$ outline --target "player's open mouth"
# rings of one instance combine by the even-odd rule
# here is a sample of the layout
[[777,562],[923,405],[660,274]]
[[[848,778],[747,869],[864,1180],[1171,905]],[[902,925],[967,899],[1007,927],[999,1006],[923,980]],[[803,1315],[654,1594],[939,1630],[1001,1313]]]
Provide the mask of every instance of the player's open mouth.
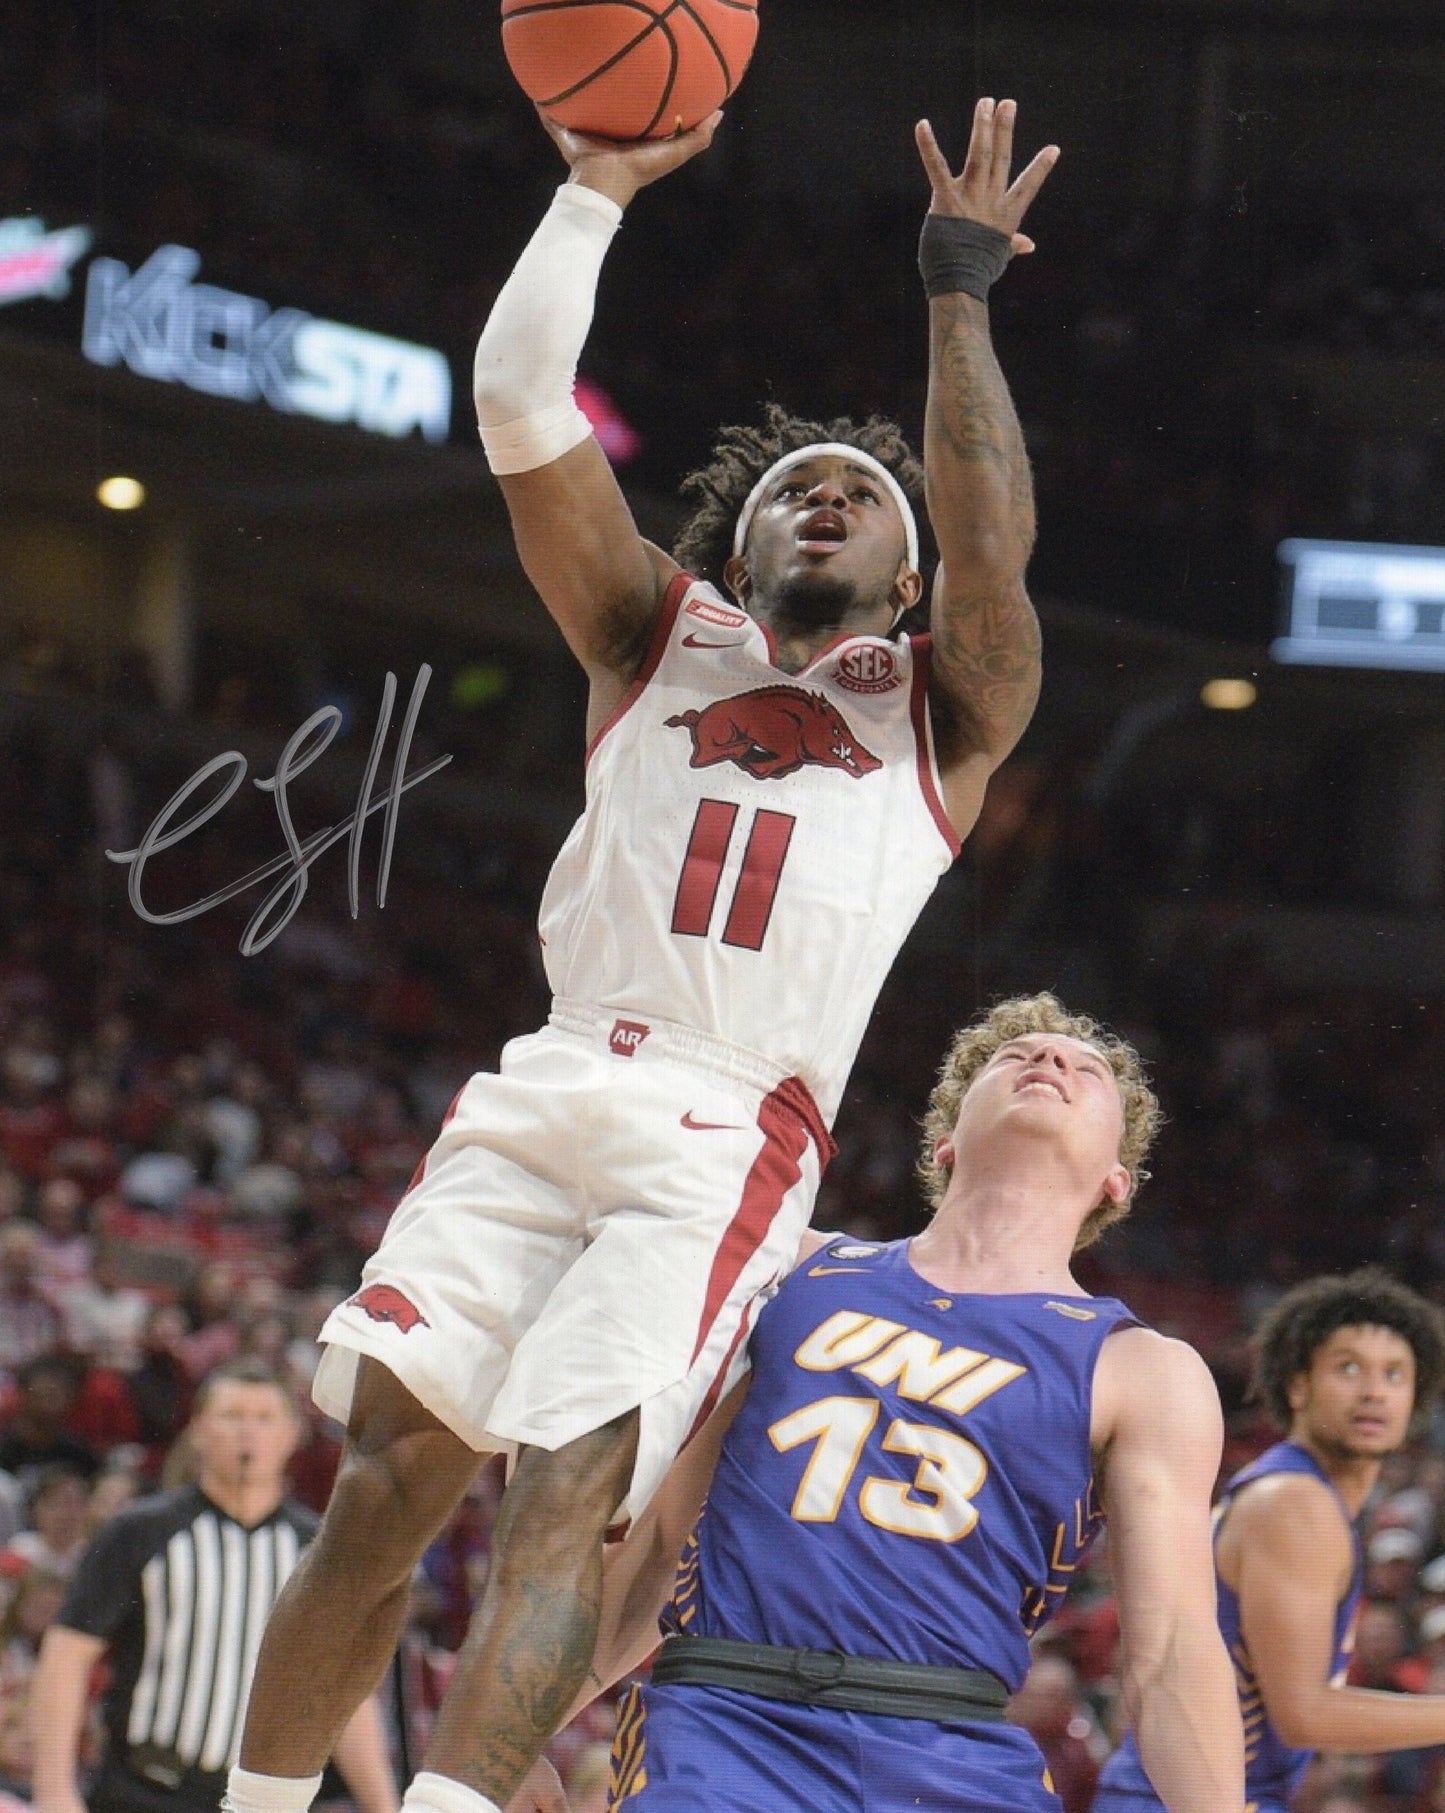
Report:
[[831,509],[823,509],[811,513],[799,529],[798,544],[806,552],[828,554],[846,543],[848,536],[847,526],[841,516]]
[[1016,1091],[1022,1091],[1028,1088],[1042,1086],[1055,1092],[1061,1100],[1067,1102],[1070,1098],[1060,1082],[1053,1076],[1035,1072],[1021,1076],[1016,1085]]

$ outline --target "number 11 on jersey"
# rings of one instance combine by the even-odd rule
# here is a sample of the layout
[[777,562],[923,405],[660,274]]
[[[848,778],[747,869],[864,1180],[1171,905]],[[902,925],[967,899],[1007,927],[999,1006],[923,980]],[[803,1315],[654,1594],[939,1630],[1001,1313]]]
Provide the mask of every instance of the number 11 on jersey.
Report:
[[[742,863],[722,933],[723,943],[756,951],[762,948],[795,822],[793,815],[760,808],[755,811],[744,851]],[[703,798],[699,803],[677,887],[671,929],[679,935],[705,937],[709,933],[725,864],[742,808],[734,803]]]

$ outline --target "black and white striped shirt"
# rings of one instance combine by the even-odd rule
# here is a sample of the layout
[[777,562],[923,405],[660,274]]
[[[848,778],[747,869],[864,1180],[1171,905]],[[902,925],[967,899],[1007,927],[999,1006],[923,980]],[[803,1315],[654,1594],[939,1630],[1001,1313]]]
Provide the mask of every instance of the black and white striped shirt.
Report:
[[110,1766],[152,1757],[163,1774],[169,1763],[191,1775],[222,1775],[235,1759],[260,1640],[276,1596],[319,1523],[313,1512],[287,1502],[253,1529],[240,1524],[194,1487],[129,1506],[105,1526],[85,1550],[57,1622],[108,1642],[113,1677],[104,1708]]

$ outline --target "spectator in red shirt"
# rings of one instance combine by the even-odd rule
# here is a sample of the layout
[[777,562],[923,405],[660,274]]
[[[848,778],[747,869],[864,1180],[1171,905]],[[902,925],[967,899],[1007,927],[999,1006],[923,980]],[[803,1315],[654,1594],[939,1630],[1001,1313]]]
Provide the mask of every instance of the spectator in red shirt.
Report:
[[66,1100],[64,1133],[50,1150],[49,1163],[52,1172],[71,1178],[81,1185],[91,1199],[114,1187],[120,1171],[120,1155],[116,1135],[117,1103],[114,1091],[103,1078],[86,1074],[75,1081]]
[[7,1051],[0,1067],[0,1155],[27,1179],[38,1180],[47,1173],[50,1149],[62,1135],[65,1124],[63,1110],[52,1093],[59,1066],[49,1054],[18,1044]]
[[37,1274],[40,1291],[63,1313],[68,1293],[89,1283],[93,1267],[94,1247],[86,1226],[86,1199],[79,1185],[71,1177],[55,1176],[40,1187],[36,1209],[40,1232],[37,1250]]
[[176,1351],[194,1382],[234,1357],[239,1344],[240,1330],[235,1318],[239,1283],[231,1266],[217,1263],[205,1266],[186,1302],[192,1321],[192,1329],[177,1344]]
[[1404,1615],[1398,1605],[1388,1600],[1367,1600],[1361,1606],[1356,1635],[1356,1646],[1347,1677],[1348,1685],[1390,1692],[1409,1692],[1408,1669],[1402,1677],[1401,1667],[1407,1652],[1407,1633]]

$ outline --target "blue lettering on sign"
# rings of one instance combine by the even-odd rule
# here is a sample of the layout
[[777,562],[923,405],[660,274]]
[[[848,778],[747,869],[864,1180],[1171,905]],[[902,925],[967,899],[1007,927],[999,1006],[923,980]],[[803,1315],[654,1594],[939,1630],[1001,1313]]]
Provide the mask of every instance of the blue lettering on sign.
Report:
[[369,431],[400,439],[418,430],[428,441],[445,441],[451,426],[451,378],[446,358],[437,350],[320,319],[293,308],[273,309],[258,299],[196,281],[201,256],[187,247],[164,245],[134,272],[114,258],[95,258],[88,270],[83,341],[85,355],[100,366],[125,365],[137,374],[237,401],[263,401],[275,409],[340,422],[350,421]]

